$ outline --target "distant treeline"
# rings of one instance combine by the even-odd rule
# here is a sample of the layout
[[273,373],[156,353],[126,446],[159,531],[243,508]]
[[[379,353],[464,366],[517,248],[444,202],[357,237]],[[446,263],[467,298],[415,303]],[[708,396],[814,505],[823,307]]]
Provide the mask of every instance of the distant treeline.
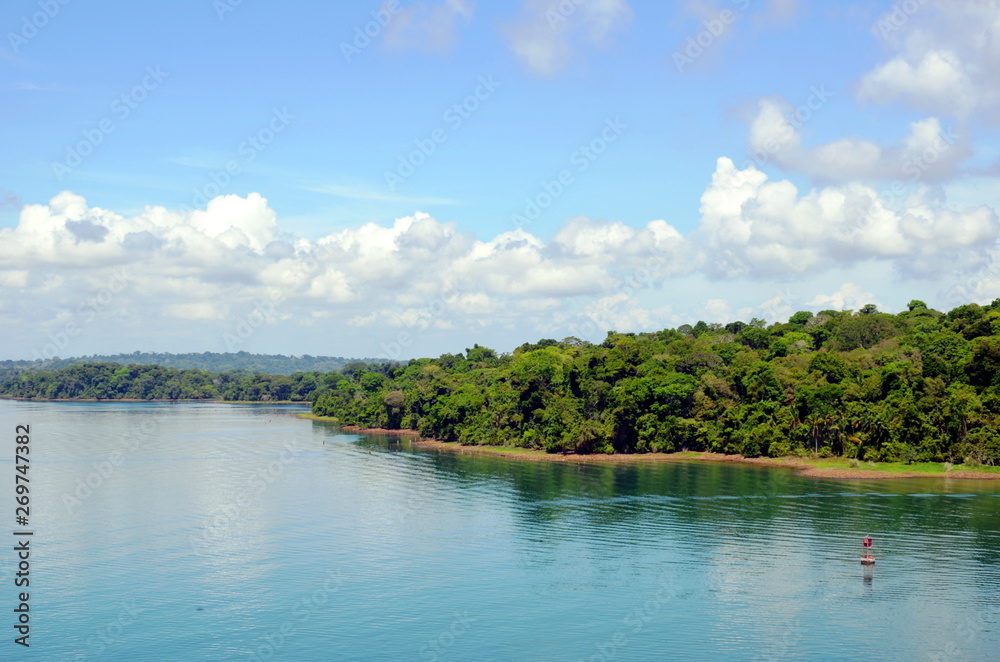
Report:
[[[323,356],[296,356],[253,354],[245,351],[234,353],[215,353],[211,352],[179,354],[137,351],[130,354],[96,355],[75,358],[26,361],[0,361],[0,374],[10,375],[28,369],[58,370],[67,366],[85,363],[107,363],[147,365],[157,365],[182,369],[197,369],[212,372],[226,372],[245,370],[274,375],[291,375],[298,372],[327,372],[339,370],[358,359]],[[369,363],[378,363],[381,359],[363,359]]]
[[315,397],[314,413],[334,417],[342,424],[417,431],[424,436],[470,444],[509,445],[576,453],[632,453],[698,450],[772,456],[813,453],[873,460],[996,463],[1000,458],[1000,299],[987,306],[963,305],[945,314],[915,300],[899,315],[886,314],[869,305],[857,311],[798,312],[785,323],[768,325],[762,321],[686,325],[653,333],[610,333],[601,345],[572,338],[525,344],[507,356],[477,345],[466,352],[410,361],[408,365],[346,370],[343,379]]
[[995,464],[1000,458],[1000,299],[987,306],[963,305],[945,314],[914,300],[900,315],[883,314],[872,306],[853,311],[798,312],[782,325],[760,321],[686,325],[653,333],[610,333],[601,345],[570,338],[526,343],[507,356],[477,345],[463,352],[401,364],[352,362],[333,372],[307,371],[286,375],[105,363],[71,365],[58,370],[0,368],[0,396],[46,399],[217,399],[241,401],[312,401],[315,414],[334,417],[342,424],[418,431],[421,435],[470,444],[508,445],[576,453],[633,453],[696,450],[775,456],[814,453],[871,460],[942,461]]
[[42,399],[153,400],[223,400],[261,402],[268,401],[309,401],[318,393],[333,387],[345,377],[339,372],[306,372],[289,375],[268,375],[244,371],[213,373],[196,369],[181,369],[134,364],[124,366],[111,363],[75,364],[58,370],[27,370],[0,383],[0,396]]

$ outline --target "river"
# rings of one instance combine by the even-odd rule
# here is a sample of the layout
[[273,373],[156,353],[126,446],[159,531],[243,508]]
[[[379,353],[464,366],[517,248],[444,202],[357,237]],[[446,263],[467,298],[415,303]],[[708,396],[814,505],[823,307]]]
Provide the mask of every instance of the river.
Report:
[[[345,435],[329,425],[295,417],[304,407],[170,403],[40,403],[0,401],[1,503],[8,503],[8,531],[15,532],[14,426],[30,424],[30,589],[14,588],[18,560],[11,544],[0,551],[0,601],[7,616],[0,658],[21,654],[13,626],[19,591],[30,590],[30,645],[23,660],[464,660],[1000,660],[1000,481],[931,480],[841,481],[802,478],[785,469],[694,462],[599,464],[532,461],[418,448],[396,437]],[[874,536],[877,564],[867,570],[858,562],[864,534]]]

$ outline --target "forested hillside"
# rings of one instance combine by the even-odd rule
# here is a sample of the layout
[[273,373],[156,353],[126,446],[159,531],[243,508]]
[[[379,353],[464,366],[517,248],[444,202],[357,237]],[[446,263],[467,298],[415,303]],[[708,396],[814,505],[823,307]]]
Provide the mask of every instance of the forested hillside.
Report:
[[[246,370],[274,375],[289,375],[299,372],[328,372],[340,369],[356,360],[351,358],[307,355],[297,356],[254,354],[244,351],[232,353],[217,353],[211,352],[178,354],[157,352],[136,352],[130,354],[100,355],[42,361],[0,361],[0,370],[10,372],[32,369],[56,370],[72,365],[87,363],[109,363],[165,366],[180,369],[197,369],[212,372],[225,372],[239,370]],[[368,362],[377,362],[377,359],[364,359]]]
[[181,370],[159,366],[129,365],[125,366],[109,363],[72,365],[57,371],[28,370],[0,382],[0,396],[45,399],[92,399],[105,400],[126,399],[151,400],[206,399],[240,401],[309,401],[317,392],[331,387],[344,378],[339,372],[322,373],[318,372],[298,373],[290,376],[261,374],[244,371],[213,373],[200,370]]
[[343,381],[317,396],[314,412],[354,426],[415,430],[425,436],[471,444],[514,445],[559,452],[600,453],[670,452],[685,449],[776,456],[814,452],[870,460],[945,461],[994,464],[1000,457],[1000,302],[988,306],[964,305],[944,315],[915,300],[899,315],[883,314],[870,305],[857,312],[796,313],[785,323],[768,326],[758,320],[720,325],[702,323],[654,333],[611,333],[599,346],[571,338],[522,345],[510,356],[477,345],[463,353],[410,361],[408,366],[347,370]]

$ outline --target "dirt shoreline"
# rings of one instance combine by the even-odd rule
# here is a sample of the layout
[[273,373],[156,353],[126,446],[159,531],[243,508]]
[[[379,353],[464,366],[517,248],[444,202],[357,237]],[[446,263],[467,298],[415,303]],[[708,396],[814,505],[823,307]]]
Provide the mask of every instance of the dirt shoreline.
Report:
[[[621,463],[704,462],[732,463],[793,469],[798,475],[816,478],[848,480],[873,480],[913,478],[1000,480],[1000,474],[959,469],[941,473],[881,471],[877,469],[826,467],[816,466],[815,461],[796,457],[772,458],[748,458],[743,456],[706,452],[653,453],[643,454],[595,454],[589,455],[550,453],[540,450],[493,446],[464,446],[458,443],[422,438],[417,432],[410,430],[391,430],[379,428],[362,428],[355,426],[339,426],[345,432],[370,435],[387,435],[414,438],[413,445],[452,452],[488,454],[525,460],[538,461],[591,463]],[[301,418],[335,423],[335,419],[309,414],[299,414]]]

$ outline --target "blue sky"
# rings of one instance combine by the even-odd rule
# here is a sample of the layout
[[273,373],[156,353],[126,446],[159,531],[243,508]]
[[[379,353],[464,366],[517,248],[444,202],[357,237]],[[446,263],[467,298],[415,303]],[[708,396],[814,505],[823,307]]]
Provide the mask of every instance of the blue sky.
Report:
[[149,3],[13,0],[0,8],[0,88],[0,317],[4,359],[138,350],[282,352],[399,358],[459,350],[477,341],[505,350],[542,336],[601,339],[607,330],[652,330],[687,322],[784,317],[798,309],[855,308],[871,301],[895,311],[917,296],[940,308],[1000,297],[994,257],[998,232],[1000,9],[985,0],[830,3],[783,0],[727,0],[669,3],[633,0],[442,0],[338,3],[187,0]]

